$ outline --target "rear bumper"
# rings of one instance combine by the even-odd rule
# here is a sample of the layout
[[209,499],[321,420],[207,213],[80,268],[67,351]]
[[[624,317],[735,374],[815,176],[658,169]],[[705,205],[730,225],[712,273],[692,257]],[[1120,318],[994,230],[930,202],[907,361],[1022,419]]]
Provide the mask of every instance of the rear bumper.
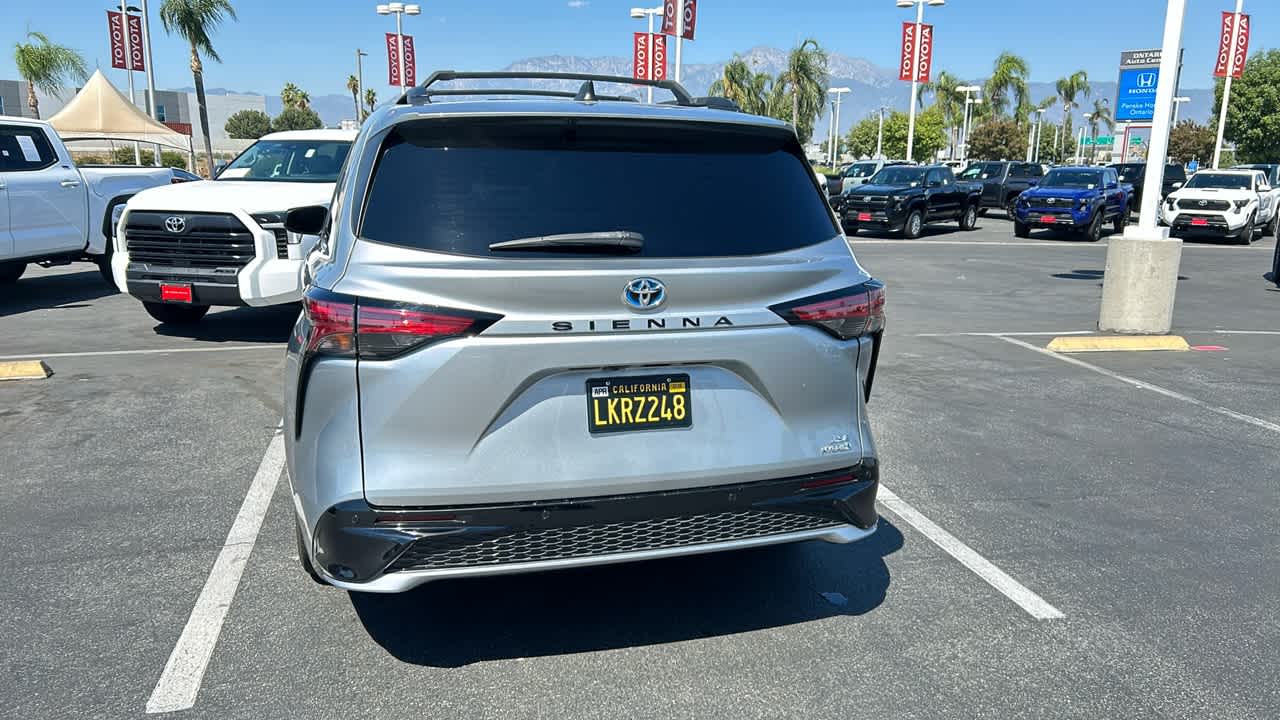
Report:
[[434,579],[527,572],[695,554],[815,539],[845,544],[871,535],[876,527],[875,497],[878,486],[878,466],[874,458],[866,458],[849,469],[792,478],[664,492],[484,506],[383,509],[370,506],[362,500],[339,503],[320,516],[310,548],[314,566],[338,587],[369,592],[401,592]]

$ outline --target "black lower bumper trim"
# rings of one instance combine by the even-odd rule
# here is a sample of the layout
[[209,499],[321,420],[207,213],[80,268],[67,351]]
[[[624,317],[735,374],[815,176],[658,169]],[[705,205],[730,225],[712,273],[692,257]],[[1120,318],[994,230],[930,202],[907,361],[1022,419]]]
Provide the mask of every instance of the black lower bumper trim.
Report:
[[484,506],[414,508],[375,508],[360,500],[335,505],[322,515],[316,526],[315,563],[333,578],[349,582],[367,582],[389,571],[530,562],[722,542],[844,525],[867,529],[875,526],[878,463],[866,457],[858,465],[843,470],[783,479],[664,492]]
[[211,283],[180,279],[166,281],[136,278],[130,275],[127,279],[128,294],[145,302],[162,302],[160,285],[165,284],[189,284],[192,289],[192,305],[243,306],[248,305],[241,296],[237,284]]

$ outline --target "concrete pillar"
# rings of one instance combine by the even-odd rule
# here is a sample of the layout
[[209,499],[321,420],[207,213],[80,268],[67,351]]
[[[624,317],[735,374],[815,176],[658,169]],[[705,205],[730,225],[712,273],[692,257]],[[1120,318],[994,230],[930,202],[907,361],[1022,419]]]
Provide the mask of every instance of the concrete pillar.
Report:
[[1106,262],[1099,325],[1100,331],[1127,334],[1167,334],[1171,330],[1178,271],[1182,250],[1182,240],[1168,237],[1167,228],[1156,228],[1154,232],[1131,226],[1123,236],[1110,238]]

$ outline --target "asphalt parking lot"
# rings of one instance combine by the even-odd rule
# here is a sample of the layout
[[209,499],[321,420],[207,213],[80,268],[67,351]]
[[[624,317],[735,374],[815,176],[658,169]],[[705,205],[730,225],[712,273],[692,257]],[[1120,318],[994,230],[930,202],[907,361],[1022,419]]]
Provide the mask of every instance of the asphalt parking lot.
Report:
[[130,297],[110,294],[91,265],[39,270],[0,292],[0,357],[44,358],[55,374],[46,380],[0,383],[0,444],[6,500],[0,513],[0,557],[15,573],[0,589],[0,702],[7,717],[128,718],[187,704],[177,715],[194,718],[339,717],[724,718],[1274,718],[1280,715],[1280,628],[1274,608],[1280,585],[1280,352],[1280,291],[1262,281],[1275,240],[1248,248],[1190,243],[1184,248],[1175,327],[1199,351],[1058,356],[1040,351],[1053,335],[1091,331],[1096,321],[1106,245],[1040,237],[1018,242],[998,213],[970,234],[933,229],[920,241],[856,237],[857,258],[889,286],[889,328],[871,408],[883,467],[882,524],[873,539],[850,546],[810,544],[595,569],[435,583],[401,596],[366,596],[313,585],[297,564],[287,488],[274,457],[282,347],[296,310],[220,310],[191,332],[159,328]]

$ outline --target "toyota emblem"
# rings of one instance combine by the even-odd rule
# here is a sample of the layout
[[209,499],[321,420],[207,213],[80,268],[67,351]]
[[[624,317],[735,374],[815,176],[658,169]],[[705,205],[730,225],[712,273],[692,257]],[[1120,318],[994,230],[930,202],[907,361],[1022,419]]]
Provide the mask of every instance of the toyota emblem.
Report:
[[1198,206],[1203,207],[1207,206],[1208,202],[1208,201],[1203,199],[1198,201]]
[[623,302],[634,310],[643,311],[657,310],[665,301],[665,285],[659,280],[647,277],[633,279],[626,285],[622,294]]
[[1046,203],[1051,205],[1056,203],[1056,199],[1054,198],[1048,198],[1047,200],[1046,198]]
[[170,216],[165,219],[164,224],[165,229],[171,233],[180,233],[184,232],[186,228],[185,219],[180,216]]

